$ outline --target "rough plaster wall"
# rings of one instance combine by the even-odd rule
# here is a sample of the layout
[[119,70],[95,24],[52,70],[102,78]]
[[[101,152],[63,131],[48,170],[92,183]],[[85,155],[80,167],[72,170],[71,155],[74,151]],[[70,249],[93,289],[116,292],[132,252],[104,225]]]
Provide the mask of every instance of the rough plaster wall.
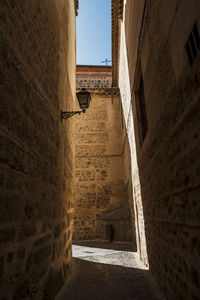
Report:
[[[149,265],[167,299],[199,299],[200,291],[200,255],[200,239],[199,194],[200,190],[199,181],[199,169],[200,165],[199,154],[200,150],[199,146],[200,94],[199,86],[200,78],[200,60],[198,56],[193,66],[189,66],[186,53],[184,47],[194,23],[196,20],[200,31],[200,1],[177,1],[175,6],[172,0],[167,5],[162,1],[148,1],[146,21],[142,39],[141,62],[147,110],[147,116],[149,129],[141,149],[139,142],[135,100],[133,96],[133,103],[139,175],[141,184],[141,193],[144,212],[145,228]],[[126,31],[126,43],[130,50],[132,41]],[[134,65],[134,56],[131,56],[129,67]],[[139,13],[136,8],[132,13],[132,18]]]
[[122,158],[121,154],[122,144],[121,136],[122,132],[120,120],[121,116],[120,107],[120,101],[118,96],[112,97],[109,95],[99,96],[98,93],[92,93],[92,98],[90,107],[85,114],[76,118],[76,152],[75,175],[75,205],[73,240],[101,238],[106,240],[105,223],[112,223],[115,230],[115,238],[121,240],[131,240],[130,228],[131,228],[129,215],[125,220],[124,225],[125,230],[119,230],[118,223],[112,220],[106,221],[105,215],[120,207],[128,206],[127,199],[124,188]]
[[[0,232],[0,257],[1,297],[5,299],[53,299],[63,284],[71,259],[72,219],[73,195],[73,158],[74,148],[71,133],[74,124],[69,120],[67,124],[60,121],[60,108],[65,109],[68,104],[73,109],[75,89],[75,56],[74,52],[75,30],[74,1],[47,1],[43,0],[25,1],[7,1],[1,0],[1,83],[1,127],[1,169],[0,173],[1,183]],[[68,30],[68,23],[74,30]],[[69,54],[66,50],[66,46],[70,49]]]

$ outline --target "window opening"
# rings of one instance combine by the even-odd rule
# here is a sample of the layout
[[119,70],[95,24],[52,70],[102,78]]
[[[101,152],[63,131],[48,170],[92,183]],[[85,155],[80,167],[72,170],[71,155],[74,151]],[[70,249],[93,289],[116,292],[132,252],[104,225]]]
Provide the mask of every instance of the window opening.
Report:
[[146,136],[148,130],[148,126],[146,108],[145,97],[144,90],[143,79],[141,78],[138,94],[138,97],[136,97],[138,103],[137,104],[137,109],[138,121],[140,140],[140,145],[141,147]]
[[186,50],[188,57],[190,65],[192,65],[196,57],[197,56],[200,49],[200,38],[199,33],[196,22],[195,24],[192,31],[186,44]]

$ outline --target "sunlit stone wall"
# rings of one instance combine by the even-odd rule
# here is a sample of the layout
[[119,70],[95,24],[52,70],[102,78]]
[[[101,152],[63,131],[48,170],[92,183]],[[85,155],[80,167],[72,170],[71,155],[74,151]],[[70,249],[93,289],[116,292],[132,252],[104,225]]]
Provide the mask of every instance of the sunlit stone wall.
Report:
[[[76,117],[76,143],[75,150],[76,154],[75,171],[75,203],[73,240],[88,239],[106,239],[106,224],[112,224],[114,229],[114,239],[128,241],[132,240],[132,229],[126,192],[124,184],[122,149],[122,122],[121,107],[118,89],[104,88],[98,89],[94,88],[90,90],[92,97],[90,106],[86,113]],[[103,78],[105,74],[105,67],[100,68],[98,67],[88,66],[85,75],[89,73],[94,83],[98,78]],[[83,78],[83,67],[77,68],[77,89],[81,88],[80,78]],[[111,68],[107,68],[107,77],[111,85]],[[97,70],[99,74],[95,75]]]
[[[136,153],[136,145],[135,136],[134,121],[131,94],[130,78],[128,61],[126,44],[125,25],[125,19],[120,23],[121,27],[120,30],[121,34],[120,39],[120,46],[119,69],[119,86],[122,106],[123,124],[123,158],[124,178],[125,188],[127,193],[128,201],[131,213],[132,219],[133,231],[136,236],[137,244],[137,249],[140,255],[141,260],[148,266],[148,260],[146,248],[145,226],[144,223],[143,207],[141,195],[141,189],[138,168]],[[128,43],[131,43],[130,39]]]

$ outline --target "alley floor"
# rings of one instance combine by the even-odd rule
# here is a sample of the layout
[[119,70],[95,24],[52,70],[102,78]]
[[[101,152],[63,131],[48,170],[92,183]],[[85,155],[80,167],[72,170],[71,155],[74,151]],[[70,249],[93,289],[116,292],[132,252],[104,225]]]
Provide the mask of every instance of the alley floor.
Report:
[[81,242],[73,246],[73,252],[72,275],[55,300],[127,300],[131,299],[140,300],[163,300],[163,298],[156,283],[152,277],[150,272],[140,261],[137,253],[133,251],[132,245],[128,243],[113,243],[95,241]]

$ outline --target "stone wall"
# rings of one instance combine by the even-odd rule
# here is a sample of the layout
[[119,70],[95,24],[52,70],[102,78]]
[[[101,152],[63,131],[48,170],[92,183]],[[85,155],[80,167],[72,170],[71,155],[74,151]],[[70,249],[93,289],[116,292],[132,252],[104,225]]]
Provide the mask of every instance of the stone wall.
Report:
[[[124,116],[129,110],[129,118],[134,120],[137,160],[139,179],[139,192],[135,194],[140,197],[143,213],[144,229],[139,235],[145,234],[149,266],[167,299],[199,299],[200,291],[200,262],[199,249],[200,241],[199,194],[200,190],[199,181],[199,174],[200,162],[199,157],[200,147],[199,132],[200,108],[200,60],[198,55],[192,66],[190,66],[185,48],[186,43],[196,21],[200,33],[200,4],[199,0],[187,1],[150,1],[128,0],[124,2],[125,18],[121,25],[126,45],[128,62],[128,70],[130,81],[130,93],[132,97],[130,105],[126,102],[127,98],[123,96],[123,76],[120,80],[120,86]],[[140,134],[141,122],[138,103],[141,99],[140,89],[141,77],[143,81],[148,129],[143,141]],[[129,159],[135,161],[135,153],[130,151],[130,155]],[[120,67],[123,71],[123,54],[121,54]],[[136,217],[141,214],[136,210]],[[130,150],[132,143],[129,137]],[[130,122],[125,124],[129,128]],[[141,244],[141,238],[137,241]]]
[[138,172],[138,167],[136,153],[136,146],[134,124],[132,109],[131,91],[129,69],[127,51],[126,43],[125,26],[125,18],[121,23],[120,33],[121,31],[120,40],[120,45],[119,68],[119,85],[123,115],[123,158],[124,178],[125,188],[127,192],[128,201],[131,213],[133,226],[134,238],[136,238],[137,244],[137,250],[140,255],[141,260],[148,266],[148,260],[146,248],[145,228],[144,221],[143,208],[141,194],[140,184],[140,180]]
[[72,220],[74,192],[73,181],[73,166],[74,144],[72,136],[73,120],[60,121],[60,109],[73,109],[75,98],[75,18],[74,1],[48,0],[25,1],[21,0],[13,1],[2,0],[0,24],[1,53],[0,58],[1,86],[0,90],[1,122],[0,132],[1,138],[0,178],[1,188],[0,227],[0,291],[1,299],[52,299],[62,286],[67,275],[71,260]]
[[[124,181],[122,151],[122,122],[121,107],[118,89],[104,89],[91,89],[92,100],[89,108],[86,113],[76,117],[76,142],[75,151],[76,155],[75,168],[75,202],[74,225],[73,240],[90,239],[106,239],[106,224],[112,224],[115,232],[113,237],[117,240],[121,240],[128,241],[132,240],[132,229],[130,215]],[[77,73],[77,90],[80,86],[79,73]],[[97,77],[102,77],[101,72],[106,72],[100,69]],[[88,67],[91,72],[95,67]],[[96,80],[94,75],[93,80]]]
[[78,65],[76,70],[77,74],[77,88],[87,88],[97,89],[110,88],[112,83],[112,71],[111,67],[107,66],[90,66]]

